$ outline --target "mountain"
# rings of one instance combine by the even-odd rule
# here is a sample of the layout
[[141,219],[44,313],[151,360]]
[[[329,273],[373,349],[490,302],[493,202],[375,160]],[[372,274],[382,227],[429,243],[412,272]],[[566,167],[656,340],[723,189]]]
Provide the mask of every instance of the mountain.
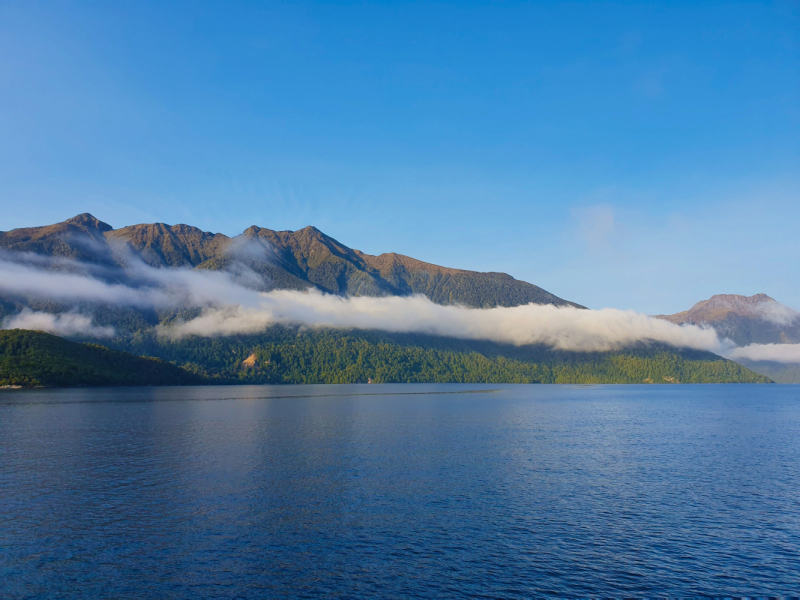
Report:
[[504,273],[467,271],[439,266],[394,253],[373,256],[348,247],[312,226],[296,231],[279,231],[253,226],[234,238],[204,231],[188,225],[142,224],[115,229],[86,212],[59,224],[0,232],[0,249],[75,259],[106,266],[123,265],[135,257],[154,267],[183,267],[212,270],[235,269],[244,266],[261,276],[261,289],[287,289],[302,290],[314,287],[326,293],[354,296],[377,296],[422,294],[437,304],[460,304],[472,307],[516,306],[531,303],[582,307],[558,297],[532,284],[518,280]]
[[182,385],[203,383],[202,377],[156,358],[142,357],[92,344],[75,343],[47,333],[23,330],[0,330],[0,386],[14,386],[29,387],[164,385]]
[[786,384],[800,384],[800,364],[796,363],[782,363],[771,361],[758,361],[740,358],[736,358],[736,362],[747,368],[751,371],[762,375],[772,380],[777,383]]
[[729,338],[740,347],[752,344],[777,344],[800,343],[800,313],[781,304],[765,294],[747,296],[728,294],[720,294],[695,304],[690,310],[671,315],[660,315],[656,317],[678,324],[708,325],[715,329],[720,336]]
[[[712,327],[721,338],[728,338],[741,348],[754,344],[800,344],[800,313],[781,304],[765,294],[758,294],[751,296],[724,294],[712,296],[710,299],[696,303],[690,310],[671,315],[661,315],[657,317],[679,324],[686,323]],[[739,351],[735,360],[753,370],[781,383],[800,383],[800,364],[748,359],[746,351]]]
[[114,230],[109,227],[105,235],[111,247],[132,249],[137,256],[146,263],[155,267],[169,266],[174,267],[193,267],[218,255],[231,242],[227,235],[204,232],[197,228],[182,224],[171,226],[161,223],[135,225]]
[[63,222],[52,225],[17,229],[6,232],[0,232],[0,248],[11,251],[28,252],[47,256],[69,258],[89,262],[102,262],[113,263],[105,234],[113,230],[111,226],[98,220],[90,214],[86,213]]
[[[504,273],[483,273],[443,267],[394,253],[371,255],[348,247],[313,227],[292,231],[279,231],[253,226],[234,238],[185,225],[143,224],[116,229],[86,213],[56,225],[0,232],[0,256],[8,283],[19,277],[19,284],[0,299],[0,318],[6,327],[42,328],[66,334],[71,342],[41,333],[16,333],[6,346],[0,379],[30,385],[131,385],[144,382],[277,383],[408,382],[666,383],[683,382],[765,382],[769,379],[711,353],[646,344],[616,352],[563,352],[540,346],[518,346],[424,335],[273,325],[254,335],[194,336],[176,340],[163,336],[162,326],[208,316],[202,308],[211,304],[172,302],[193,290],[173,268],[230,272],[241,284],[259,289],[317,290],[344,296],[404,296],[421,293],[434,302],[484,308],[534,303],[581,307]],[[84,277],[77,280],[47,273],[48,281],[65,281],[63,293],[49,295],[36,292],[37,278],[28,276],[41,268],[80,273]],[[158,278],[175,279],[170,302],[141,299],[159,297]],[[102,335],[107,348],[85,343],[93,335]],[[220,283],[212,277],[191,277],[206,287]],[[139,261],[164,272],[135,267]],[[48,283],[48,292],[60,284]],[[122,293],[127,301],[114,301]]]

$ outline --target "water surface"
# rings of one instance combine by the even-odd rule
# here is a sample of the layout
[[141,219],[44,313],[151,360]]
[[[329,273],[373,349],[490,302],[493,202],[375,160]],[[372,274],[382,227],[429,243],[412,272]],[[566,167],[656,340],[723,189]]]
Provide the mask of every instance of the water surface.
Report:
[[566,386],[355,385],[349,386],[266,386],[0,391],[0,579],[4,597],[192,598],[203,597],[469,597],[508,598],[532,596],[751,594],[800,594],[800,386],[750,385],[637,386]]

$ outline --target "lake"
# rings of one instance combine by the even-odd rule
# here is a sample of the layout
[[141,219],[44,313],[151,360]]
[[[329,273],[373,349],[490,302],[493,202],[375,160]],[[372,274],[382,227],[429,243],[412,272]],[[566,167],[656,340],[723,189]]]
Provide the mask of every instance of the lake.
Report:
[[800,386],[756,385],[564,386],[524,385],[323,385],[315,386],[240,386],[0,391],[0,575],[3,597],[168,598],[375,598],[582,596],[791,595],[800,594]]

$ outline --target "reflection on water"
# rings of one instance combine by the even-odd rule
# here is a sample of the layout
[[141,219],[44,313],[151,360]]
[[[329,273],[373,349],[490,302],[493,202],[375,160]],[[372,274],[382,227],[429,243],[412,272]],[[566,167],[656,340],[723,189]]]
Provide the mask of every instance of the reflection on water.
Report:
[[800,388],[792,386],[561,386],[356,385],[352,386],[280,386],[4,391],[0,394],[0,563],[4,596],[163,597],[376,597],[587,595],[797,594],[800,586]]

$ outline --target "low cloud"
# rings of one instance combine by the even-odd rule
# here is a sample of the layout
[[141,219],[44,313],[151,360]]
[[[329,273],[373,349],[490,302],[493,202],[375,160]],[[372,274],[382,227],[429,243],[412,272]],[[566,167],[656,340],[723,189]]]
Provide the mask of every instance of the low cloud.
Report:
[[262,261],[274,260],[276,258],[275,251],[271,244],[267,241],[261,239],[243,234],[230,239],[224,250],[224,254],[240,258],[247,258]]
[[777,325],[785,326],[789,325],[800,318],[800,313],[781,304],[773,300],[762,302],[757,305],[757,311],[760,317]]
[[800,364],[800,344],[752,344],[747,346],[733,349],[727,353],[727,356],[733,360],[742,359],[754,361],[766,361],[784,363],[790,364],[795,363]]
[[118,280],[123,275],[126,283],[116,283],[101,275],[91,274],[77,261],[60,260],[58,269],[52,269],[50,265],[34,264],[0,258],[0,294],[26,298],[54,300],[64,303],[102,303],[139,308],[165,308],[196,307],[214,303],[235,304],[251,301],[254,292],[236,284],[230,273],[211,271],[198,271],[182,268],[153,268],[139,261],[132,263],[118,273]]
[[618,349],[644,341],[657,341],[680,347],[718,350],[722,347],[714,330],[691,326],[680,326],[635,312],[612,309],[592,310],[531,304],[523,306],[480,309],[435,304],[423,296],[374,298],[370,297],[343,298],[318,292],[277,291],[260,295],[258,306],[242,306],[208,307],[195,319],[159,328],[160,335],[174,338],[190,336],[218,336],[258,333],[273,324],[292,324],[316,327],[374,329],[395,332],[413,332],[467,339],[483,339],[519,345],[542,344],[561,350],[586,351],[606,351]]
[[16,315],[5,318],[2,323],[2,329],[21,329],[43,331],[62,336],[75,336],[99,338],[108,338],[114,336],[114,327],[107,327],[95,326],[90,318],[74,312],[57,314],[42,312],[36,312],[29,309],[25,309]]
[[42,329],[68,335],[112,336],[113,330],[95,327],[78,309],[92,303],[140,308],[201,308],[198,318],[158,327],[159,335],[177,339],[189,336],[219,336],[258,333],[275,324],[338,328],[372,329],[394,332],[413,332],[467,339],[483,339],[519,345],[540,344],[563,350],[582,351],[609,351],[651,341],[721,353],[729,348],[727,341],[720,342],[714,330],[688,325],[680,326],[635,312],[612,309],[593,310],[537,305],[483,309],[438,305],[422,296],[398,297],[341,297],[312,290],[308,292],[280,290],[264,293],[247,286],[241,272],[233,273],[171,268],[153,268],[138,261],[129,263],[112,278],[82,268],[52,269],[37,263],[13,261],[0,257],[0,294],[29,299],[45,299],[76,307],[74,312],[55,316],[27,311],[8,319],[3,326]]

